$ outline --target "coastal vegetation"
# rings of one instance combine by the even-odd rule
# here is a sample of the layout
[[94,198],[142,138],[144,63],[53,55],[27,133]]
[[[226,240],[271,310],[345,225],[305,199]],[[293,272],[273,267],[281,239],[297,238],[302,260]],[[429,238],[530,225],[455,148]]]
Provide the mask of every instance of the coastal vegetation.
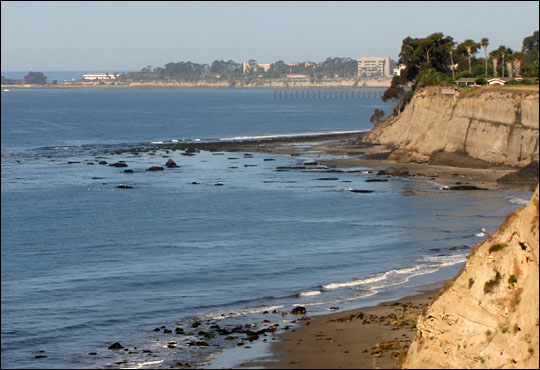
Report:
[[[489,39],[485,37],[478,42],[469,39],[457,44],[451,36],[446,36],[441,33],[435,33],[423,38],[414,38],[408,37],[403,40],[398,63],[403,69],[400,75],[395,75],[391,81],[391,85],[382,96],[382,100],[391,102],[394,107],[392,114],[396,115],[400,113],[417,89],[426,86],[453,86],[459,78],[475,78],[476,85],[485,85],[489,76],[508,78],[522,77],[523,79],[507,81],[511,84],[538,84],[539,68],[538,30],[532,35],[524,38],[521,52],[514,51],[502,44],[488,53]],[[475,56],[483,48],[485,57],[479,59]]]

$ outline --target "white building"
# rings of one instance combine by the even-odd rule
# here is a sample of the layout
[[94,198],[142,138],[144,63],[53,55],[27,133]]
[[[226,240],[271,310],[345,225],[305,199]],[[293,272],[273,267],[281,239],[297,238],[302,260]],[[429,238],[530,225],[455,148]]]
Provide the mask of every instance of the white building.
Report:
[[406,68],[406,65],[402,64],[401,64],[394,68],[393,70],[393,74],[399,76],[401,76],[402,71]]
[[257,70],[261,69],[265,71],[263,72],[267,72],[271,68],[271,64],[268,63],[268,64],[263,63],[251,64],[248,62],[244,61],[242,65],[242,73],[244,73],[244,74],[249,70],[253,69]]
[[88,73],[83,75],[83,79],[86,80],[111,80],[118,79],[120,75],[116,73]]
[[358,65],[358,77],[365,75],[367,77],[381,76],[382,77],[391,77],[390,70],[390,57],[362,57],[359,59],[357,59]]

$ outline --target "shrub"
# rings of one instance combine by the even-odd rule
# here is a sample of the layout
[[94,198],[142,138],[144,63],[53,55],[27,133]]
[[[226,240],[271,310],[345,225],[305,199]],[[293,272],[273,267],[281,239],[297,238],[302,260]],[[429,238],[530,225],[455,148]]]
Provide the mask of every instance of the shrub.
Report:
[[508,280],[508,283],[512,285],[512,284],[517,283],[517,279],[515,275],[513,274],[511,275],[510,276]]
[[484,293],[491,293],[495,287],[499,284],[500,281],[502,276],[501,275],[497,270],[495,270],[496,274],[494,278],[486,282],[484,286]]
[[496,252],[501,250],[507,247],[508,245],[505,243],[497,243],[489,248],[489,253]]

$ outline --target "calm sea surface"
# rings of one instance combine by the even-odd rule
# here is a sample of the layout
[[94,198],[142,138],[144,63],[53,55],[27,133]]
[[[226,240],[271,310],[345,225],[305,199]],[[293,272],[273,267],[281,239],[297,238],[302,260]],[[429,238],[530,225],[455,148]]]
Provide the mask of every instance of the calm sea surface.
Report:
[[[310,314],[325,313],[332,307],[353,308],[414,293],[425,284],[450,278],[460,269],[471,246],[482,239],[474,234],[494,231],[509,212],[526,202],[531,194],[506,191],[470,192],[444,192],[437,183],[414,179],[392,179],[384,183],[366,183],[369,173],[327,173],[320,171],[276,171],[277,166],[293,166],[318,157],[318,152],[296,157],[254,153],[213,153],[202,151],[193,156],[159,150],[143,154],[111,154],[115,150],[153,141],[191,140],[214,141],[221,138],[361,130],[370,128],[369,119],[375,108],[390,110],[377,98],[351,99],[274,99],[272,90],[12,90],[1,94],[1,224],[2,302],[1,347],[3,368],[74,368],[170,367],[178,362],[196,364],[225,349],[235,347],[246,335],[203,337],[213,324],[231,331],[237,325],[253,324],[253,332],[272,324],[286,326],[293,317],[280,315],[298,305],[305,306]],[[163,165],[170,157],[181,167],[156,173],[144,170],[152,165]],[[97,164],[102,159],[110,163],[123,159],[135,173],[126,175],[124,169]],[[369,195],[342,191],[347,187],[374,190]],[[118,352],[107,349],[115,341],[127,348]],[[209,347],[189,346],[193,342],[205,340]],[[117,189],[119,183],[129,184],[133,189]],[[188,335],[175,334],[176,327],[182,327]],[[162,326],[173,331],[164,334]]]

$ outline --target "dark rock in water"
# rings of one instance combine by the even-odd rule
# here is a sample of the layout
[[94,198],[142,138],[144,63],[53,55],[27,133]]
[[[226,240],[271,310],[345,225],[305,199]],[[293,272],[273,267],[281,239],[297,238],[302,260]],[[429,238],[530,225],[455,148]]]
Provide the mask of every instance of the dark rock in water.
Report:
[[156,332],[160,331],[160,328],[156,328],[154,329],[152,330]]
[[160,171],[164,170],[164,168],[160,166],[153,166],[145,170],[148,171]]
[[120,184],[116,187],[118,188],[125,189],[130,189],[133,187],[125,184]]
[[171,334],[172,332],[172,330],[168,329],[165,328],[163,331],[164,334]]
[[244,167],[254,167],[258,165],[252,165],[244,164]]
[[407,167],[402,167],[398,168],[394,167],[389,167],[384,170],[379,171],[377,174],[378,175],[398,176],[408,176],[409,172]]
[[369,179],[365,180],[365,182],[388,182],[388,180],[386,179]]
[[82,162],[74,161],[68,161],[68,164],[77,164]]
[[279,171],[296,170],[303,170],[307,168],[304,166],[280,166],[275,169]]
[[176,168],[179,166],[171,159],[170,159],[166,162],[165,166],[168,168]]
[[194,156],[195,154],[188,152],[184,152],[186,153],[181,153],[181,155],[186,156]]
[[94,163],[92,162],[87,162],[87,165],[94,165]]
[[190,184],[195,185],[201,184],[195,181]]
[[196,328],[201,325],[201,322],[195,321],[192,325],[191,327],[194,328]]
[[311,166],[318,165],[319,163],[315,161],[311,161],[313,162],[305,162],[304,165],[307,166]]
[[124,170],[124,173],[133,173],[135,172],[131,169],[128,169]]
[[264,161],[275,161],[275,159],[271,158],[265,158]]
[[324,181],[335,181],[340,179],[333,177],[328,177],[326,178],[318,178],[315,180]]
[[107,161],[101,160],[103,161],[99,161],[98,164],[103,165],[107,165]]
[[219,183],[215,183],[214,186],[223,186],[223,183],[217,182]]
[[117,350],[124,349],[124,347],[118,342],[116,342],[114,343],[108,347],[108,349],[113,350]]
[[109,166],[118,167],[128,167],[128,166],[124,161],[121,161],[117,162],[109,164]]
[[96,355],[98,354],[95,352],[91,352],[89,353],[87,354],[89,355],[93,355],[91,356]]
[[488,190],[488,189],[470,185],[460,185],[458,186],[453,186],[448,188],[448,190]]
[[297,307],[295,307],[291,312],[291,314],[299,315],[300,314],[305,314],[306,312],[306,308],[301,306]]
[[374,191],[370,190],[362,190],[352,189],[347,190],[354,193],[371,193]]
[[38,359],[41,358],[47,358],[47,356],[45,355],[37,355],[34,357]]

